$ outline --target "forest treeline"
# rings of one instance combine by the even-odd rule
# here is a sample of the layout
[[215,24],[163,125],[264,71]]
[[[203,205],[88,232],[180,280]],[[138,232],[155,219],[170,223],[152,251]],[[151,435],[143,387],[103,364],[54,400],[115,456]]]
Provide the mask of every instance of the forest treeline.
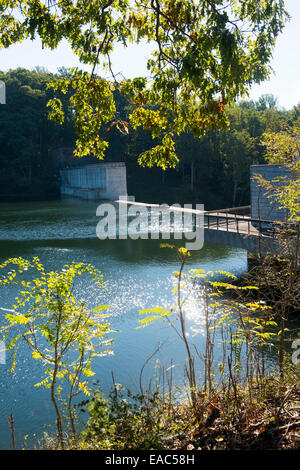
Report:
[[[106,153],[106,161],[125,161],[127,168],[128,194],[135,195],[136,200],[161,203],[204,203],[207,209],[248,205],[250,201],[250,190],[249,171],[250,165],[264,163],[264,148],[260,143],[262,134],[266,131],[279,131],[286,126],[300,124],[300,104],[287,111],[278,109],[276,98],[272,95],[264,95],[257,101],[242,101],[227,110],[231,126],[227,131],[215,129],[208,131],[206,135],[200,138],[195,138],[190,134],[181,134],[176,141],[176,151],[181,161],[176,168],[163,171],[159,168],[142,168],[136,160],[140,154],[154,145],[149,131],[129,129],[128,135],[116,123],[126,121],[131,110],[131,105],[116,90],[116,99],[118,103],[118,115],[115,123],[103,129],[103,133],[109,142],[109,147]],[[67,165],[79,165],[97,162],[93,156],[80,159],[73,157],[72,151],[75,147],[76,137],[74,125],[74,113],[68,103],[68,95],[61,96],[66,118],[63,124],[59,125],[49,120],[47,104],[53,93],[46,85],[54,78],[64,76],[70,72],[62,66],[55,75],[42,68],[37,67],[32,71],[20,68],[6,72],[0,72],[0,80],[4,81],[6,86],[6,105],[0,106],[0,201],[47,199],[59,197],[60,178],[58,169]]]

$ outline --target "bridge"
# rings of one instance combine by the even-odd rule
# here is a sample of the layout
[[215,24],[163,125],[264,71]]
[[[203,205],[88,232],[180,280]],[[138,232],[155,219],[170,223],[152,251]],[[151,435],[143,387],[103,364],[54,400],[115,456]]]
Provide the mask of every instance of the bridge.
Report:
[[[184,212],[190,212],[195,216],[198,214],[204,216],[204,241],[244,249],[250,253],[263,255],[269,252],[280,252],[280,247],[277,239],[275,236],[277,231],[286,223],[254,218],[250,216],[251,206],[238,207],[208,211],[200,211],[196,209],[187,209],[185,208],[175,209]],[[118,204],[123,204],[132,205],[150,208],[159,208],[159,204],[153,204],[137,202],[125,198],[114,201]],[[171,206],[169,210],[173,210]]]
[[268,252],[280,251],[279,243],[275,236],[279,229],[282,228],[283,223],[262,219],[254,218],[248,215],[243,215],[243,212],[250,213],[251,206],[244,206],[242,207],[232,208],[215,211],[205,211],[204,216],[204,237],[205,241],[244,249],[252,253],[264,255]]

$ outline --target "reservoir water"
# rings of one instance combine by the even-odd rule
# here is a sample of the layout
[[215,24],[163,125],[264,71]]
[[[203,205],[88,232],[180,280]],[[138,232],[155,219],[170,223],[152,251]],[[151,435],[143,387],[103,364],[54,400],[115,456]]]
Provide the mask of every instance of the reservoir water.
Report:
[[[175,294],[171,292],[174,286],[173,271],[178,269],[178,262],[174,250],[160,248],[161,240],[132,239],[124,240],[99,240],[96,236],[96,227],[98,220],[96,216],[97,203],[74,200],[0,204],[0,262],[10,257],[22,257],[29,260],[37,255],[48,270],[59,270],[66,264],[76,261],[90,263],[102,271],[107,290],[99,293],[97,299],[82,279],[77,286],[78,293],[89,301],[110,305],[111,325],[115,331],[114,355],[96,359],[92,366],[103,392],[108,393],[112,384],[112,371],[116,381],[137,391],[140,371],[143,365],[160,344],[159,350],[146,366],[143,375],[145,387],[161,370],[169,368],[172,360],[174,382],[180,383],[185,356],[184,348],[172,329],[166,323],[160,322],[146,328],[136,329],[139,325],[139,311],[145,308],[174,305]],[[6,364],[0,364],[0,449],[10,448],[10,433],[7,421],[11,412],[14,416],[17,444],[21,448],[25,435],[29,435],[29,444],[34,434],[41,437],[45,423],[53,423],[54,417],[48,391],[33,386],[41,380],[42,367],[24,347],[19,352],[15,372],[10,372],[11,355],[7,354]],[[245,251],[219,245],[205,244],[201,250],[193,252],[186,269],[224,270],[239,275],[247,270],[247,255]],[[203,344],[203,309],[199,298],[189,304],[188,317],[188,330],[200,351]],[[17,291],[15,287],[0,289],[0,307],[10,309]],[[4,322],[5,311],[0,309],[0,325]],[[178,246],[182,245],[181,240],[175,240]]]

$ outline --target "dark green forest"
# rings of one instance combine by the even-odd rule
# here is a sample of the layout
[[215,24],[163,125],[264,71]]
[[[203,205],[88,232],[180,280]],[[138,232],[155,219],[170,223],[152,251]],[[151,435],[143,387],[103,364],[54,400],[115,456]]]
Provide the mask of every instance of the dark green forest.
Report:
[[[300,121],[300,104],[288,111],[278,109],[276,98],[272,95],[264,95],[257,101],[241,101],[236,106],[228,108],[230,127],[227,131],[211,130],[201,138],[195,138],[190,134],[182,134],[177,138],[176,147],[180,162],[176,168],[163,171],[159,168],[141,168],[137,161],[138,156],[153,145],[150,132],[130,129],[128,135],[119,131],[116,124],[102,130],[110,144],[106,154],[106,161],[125,161],[127,168],[128,194],[135,195],[137,201],[165,203],[204,203],[207,209],[230,207],[248,205],[250,197],[249,172],[250,165],[264,162],[264,149],[260,144],[261,135],[267,130],[278,131],[286,126]],[[32,71],[19,68],[5,73],[0,71],[0,80],[4,80],[6,87],[6,105],[0,105],[0,201],[39,200],[58,198],[60,182],[59,169],[67,165],[79,165],[96,162],[94,156],[81,159],[73,157],[76,136],[74,126],[74,111],[68,106],[68,95],[60,97],[67,117],[62,125],[56,124],[48,119],[47,101],[52,98],[52,91],[47,89],[47,84],[54,78],[68,74],[68,69],[62,68],[54,75],[38,67]],[[116,98],[118,105],[118,118],[126,121],[132,106],[116,90]]]

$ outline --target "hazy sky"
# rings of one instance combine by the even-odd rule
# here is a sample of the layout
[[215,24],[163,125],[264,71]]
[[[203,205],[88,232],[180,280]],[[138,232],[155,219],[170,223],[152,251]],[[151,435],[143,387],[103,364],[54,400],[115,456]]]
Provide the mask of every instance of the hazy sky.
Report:
[[[264,93],[273,93],[278,99],[279,106],[289,109],[300,102],[300,64],[298,47],[300,47],[300,0],[285,0],[286,8],[292,18],[285,28],[283,33],[278,40],[273,55],[272,66],[274,73],[269,80],[252,88],[250,98],[256,99]],[[69,67],[80,66],[78,59],[72,52],[68,44],[61,44],[59,48],[54,51],[42,49],[39,41],[29,41],[0,51],[0,69],[4,71],[17,67],[32,68],[37,65],[45,67],[52,72],[56,72],[57,68],[61,66]],[[143,46],[131,46],[126,50],[120,47],[115,52],[113,58],[115,73],[120,72],[127,77],[131,77],[143,74],[145,70],[146,58],[151,49],[149,45]],[[91,71],[91,67],[81,67]]]

